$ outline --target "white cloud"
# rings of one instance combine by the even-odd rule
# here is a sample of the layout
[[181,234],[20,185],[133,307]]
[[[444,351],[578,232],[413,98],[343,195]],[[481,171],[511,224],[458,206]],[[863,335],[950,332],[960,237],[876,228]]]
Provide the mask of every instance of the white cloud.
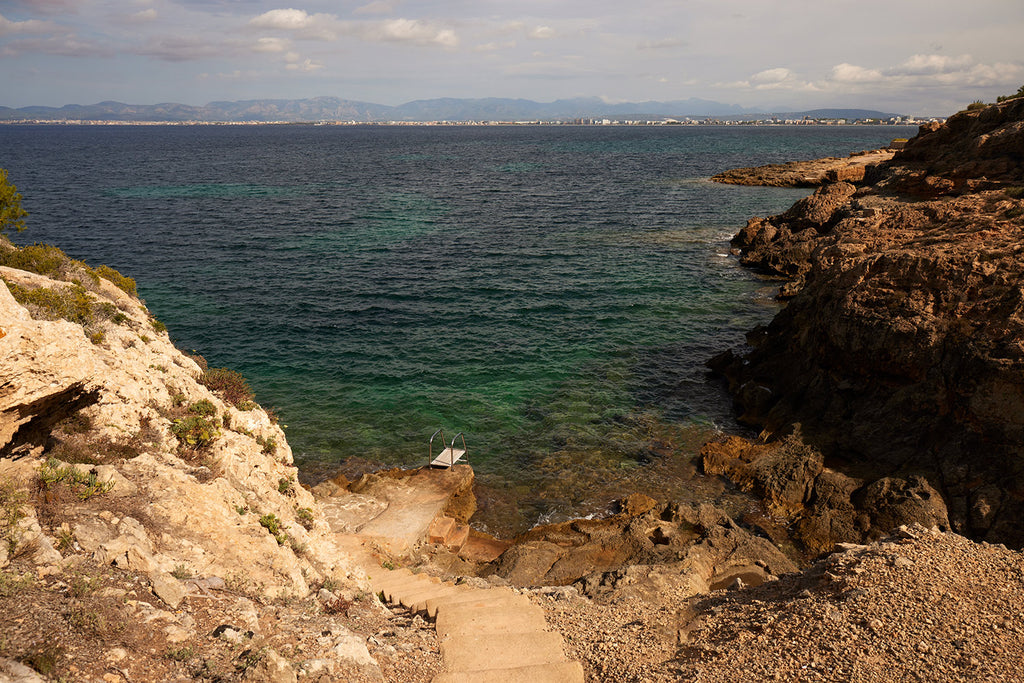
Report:
[[259,28],[287,30],[296,30],[308,28],[313,24],[314,17],[303,10],[291,8],[287,9],[276,9],[268,11],[250,20],[249,25]]
[[51,22],[35,20],[17,21],[10,21],[0,14],[0,36],[40,34],[50,32],[56,28]]
[[793,73],[788,68],[774,68],[759,72],[750,77],[751,82],[759,84],[774,84],[781,83],[793,77]]
[[842,63],[833,67],[829,80],[839,83],[870,83],[879,81],[884,78],[881,72],[875,69],[868,69],[855,65],[847,63]]
[[273,37],[262,37],[257,40],[252,49],[257,52],[272,53],[278,53],[283,52],[288,49],[291,42],[283,38]]
[[557,34],[555,30],[549,26],[537,26],[531,30],[528,34],[530,38],[542,40],[554,38]]
[[425,21],[406,19],[393,19],[359,26],[358,32],[363,38],[372,41],[395,42],[403,42],[421,45],[437,45],[445,47],[454,47],[458,45],[459,40],[454,30]]
[[937,54],[927,55],[918,54],[913,56],[900,65],[889,70],[892,75],[923,76],[961,72],[972,67],[974,60],[968,55],[963,55],[955,58]]

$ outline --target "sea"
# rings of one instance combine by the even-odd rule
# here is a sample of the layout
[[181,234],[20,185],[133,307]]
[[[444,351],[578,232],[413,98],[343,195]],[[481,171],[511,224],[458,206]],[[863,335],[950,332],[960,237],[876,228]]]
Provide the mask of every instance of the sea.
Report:
[[701,444],[724,433],[743,433],[721,382],[709,376],[704,363],[718,352],[743,345],[745,332],[776,314],[776,286],[739,266],[727,241],[750,217],[780,213],[810,190],[727,186],[708,181],[723,169],[872,150],[915,131],[893,126],[633,126],[1,125],[0,165],[22,194],[29,229],[12,237],[17,244],[52,243],[92,265],[107,264],[136,279],[141,296],[181,349],[204,356],[210,365],[242,371],[262,403],[275,409],[306,481],[426,463],[431,435],[441,428],[445,442],[464,439],[478,482],[478,527],[507,536],[539,523],[604,513],[615,498],[631,492],[686,501],[713,500],[736,512],[751,503],[716,479],[701,476],[695,459]]

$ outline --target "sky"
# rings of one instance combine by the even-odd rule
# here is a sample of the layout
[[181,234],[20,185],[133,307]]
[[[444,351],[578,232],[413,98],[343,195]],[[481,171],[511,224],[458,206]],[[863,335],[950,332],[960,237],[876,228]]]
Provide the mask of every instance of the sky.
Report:
[[87,104],[110,100],[135,104],[176,103],[202,105],[215,100],[294,99],[323,96],[394,105],[418,99],[508,97],[547,102],[568,97],[600,97],[610,102],[701,98],[769,111],[792,111],[823,107],[854,107],[917,115],[949,115],[974,100],[991,101],[1024,85],[1024,0],[1003,0],[433,0],[0,0],[0,106]]

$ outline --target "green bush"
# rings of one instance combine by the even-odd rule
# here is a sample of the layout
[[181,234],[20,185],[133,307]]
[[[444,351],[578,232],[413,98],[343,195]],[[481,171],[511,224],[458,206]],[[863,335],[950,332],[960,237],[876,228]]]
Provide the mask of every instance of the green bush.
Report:
[[269,513],[261,517],[259,521],[262,526],[267,529],[269,533],[274,536],[279,545],[284,545],[288,539],[287,535],[281,527],[281,520],[276,517],[276,515]]
[[123,275],[116,270],[106,265],[100,265],[94,271],[101,277],[108,280],[116,286],[132,296],[137,296],[137,286],[134,279]]
[[989,106],[982,101],[976,100],[967,106],[967,111],[973,111],[983,109]]
[[207,416],[215,416],[217,412],[215,405],[209,399],[204,399],[191,404],[188,409],[189,412],[194,415]]
[[34,316],[49,320],[64,319],[84,326],[92,324],[96,321],[93,301],[84,288],[77,284],[57,289],[38,288],[34,289],[27,288],[15,283],[7,282],[8,289],[17,302],[27,308]]
[[195,415],[175,420],[172,424],[171,431],[179,439],[179,448],[183,450],[188,449],[200,449],[206,447],[219,436],[219,432],[214,422],[206,417]]
[[25,229],[24,219],[28,214],[21,206],[21,196],[16,187],[8,181],[8,173],[6,169],[0,169],[0,233],[5,233],[11,228],[19,232]]

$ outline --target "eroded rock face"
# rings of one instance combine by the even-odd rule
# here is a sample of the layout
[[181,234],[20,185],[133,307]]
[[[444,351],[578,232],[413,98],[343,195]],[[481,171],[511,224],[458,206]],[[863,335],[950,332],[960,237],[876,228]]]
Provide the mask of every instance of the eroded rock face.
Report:
[[[182,598],[172,570],[229,582],[237,588],[269,596],[307,594],[311,583],[329,577],[340,584],[358,584],[362,573],[336,545],[312,495],[297,483],[297,472],[283,432],[260,407],[241,411],[199,383],[200,367],[171,344],[166,332],[156,330],[142,302],[101,279],[85,296],[108,314],[108,320],[93,323],[88,337],[81,324],[60,320],[35,319],[0,282],[0,483],[38,492],[11,537],[15,548],[34,547],[43,572],[61,572],[65,563],[55,538],[61,534],[100,563],[150,575],[156,593],[164,602],[177,603]],[[2,279],[28,289],[67,290],[68,283],[2,266]],[[189,447],[176,423],[198,416],[205,418],[212,438],[205,445]]]
[[765,444],[752,443],[735,436],[706,444],[701,452],[703,467],[707,473],[724,475],[741,489],[759,498],[770,516],[783,521],[790,530],[791,538],[803,551],[812,556],[832,550],[837,543],[864,543],[874,541],[900,525],[917,523],[928,528],[949,529],[948,513],[940,494],[920,475],[907,478],[887,477],[867,482],[825,467],[822,453],[802,442],[798,432],[774,442]]
[[1024,204],[1019,187],[1024,186],[1024,100],[1014,100],[979,111],[957,114],[944,127],[928,126],[889,162],[870,171],[862,185],[826,189],[780,216],[752,221],[735,239],[746,263],[793,279],[783,292],[794,297],[766,329],[756,330],[743,357],[720,357],[715,363],[725,374],[745,421],[772,434],[785,433],[793,423],[802,423],[804,438],[830,458],[870,467],[876,475],[923,475],[943,493],[955,530],[980,538],[1024,546],[1024,312]]
[[498,559],[496,573],[513,584],[521,586],[566,585],[586,577],[592,590],[601,585],[617,585],[621,578],[613,572],[630,572],[625,568],[632,565],[658,566],[657,575],[676,575],[697,593],[707,590],[714,577],[738,567],[761,567],[766,576],[795,570],[795,565],[767,540],[753,535],[740,527],[723,512],[707,504],[697,506],[659,503],[646,496],[634,495],[620,502],[621,513],[602,520],[579,520],[537,527],[516,539],[515,544]]

